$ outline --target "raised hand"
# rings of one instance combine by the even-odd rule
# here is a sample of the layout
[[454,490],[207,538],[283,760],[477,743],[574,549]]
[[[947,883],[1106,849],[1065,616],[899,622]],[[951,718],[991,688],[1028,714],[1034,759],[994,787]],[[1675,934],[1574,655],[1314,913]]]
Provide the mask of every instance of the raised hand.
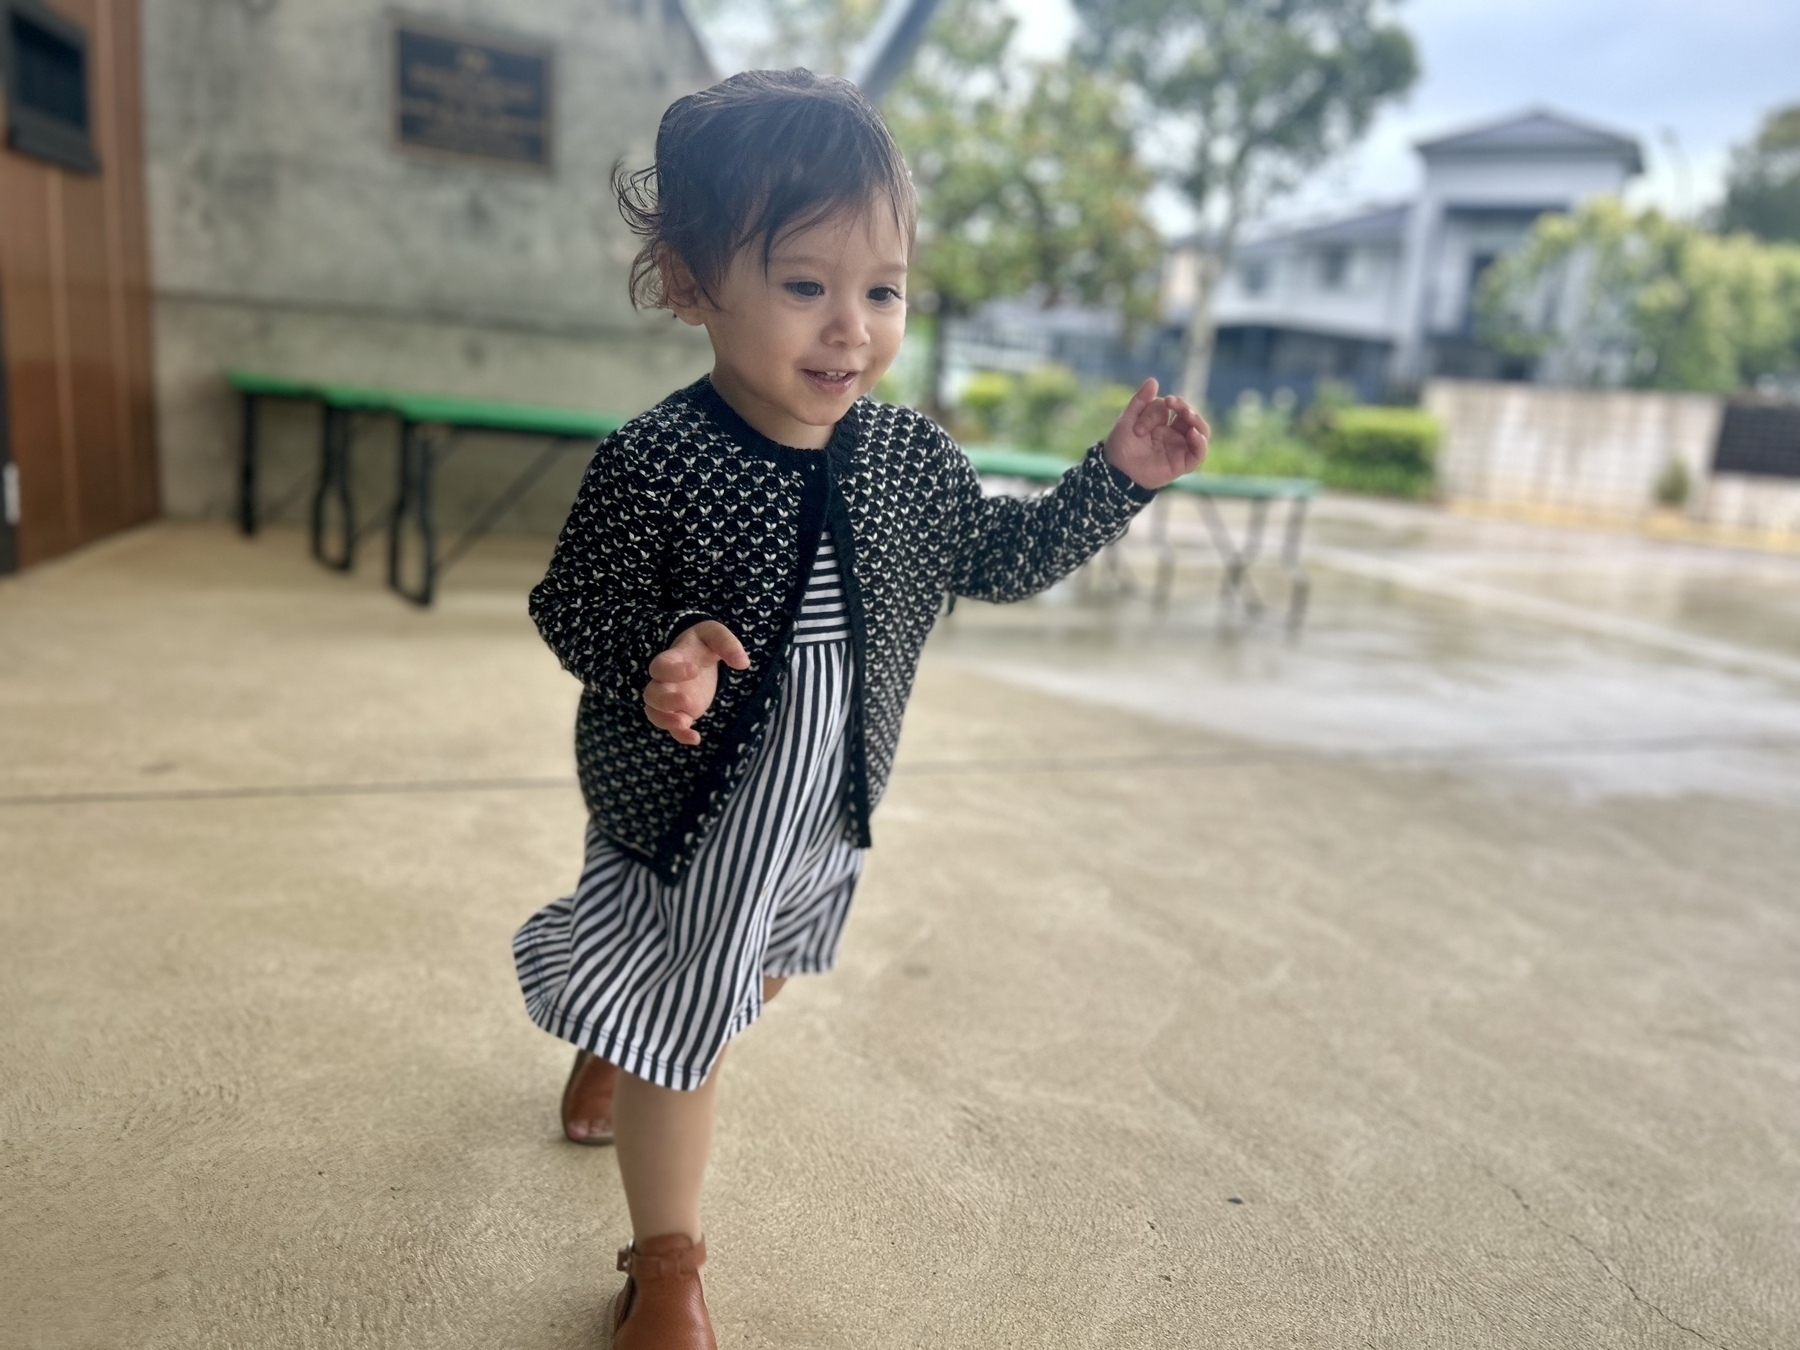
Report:
[[1178,396],[1158,397],[1158,382],[1152,377],[1140,386],[1106,438],[1104,452],[1108,462],[1146,489],[1159,489],[1204,462],[1210,429],[1205,420]]
[[737,637],[722,623],[707,619],[684,630],[667,650],[657,655],[647,668],[651,679],[642,692],[647,719],[683,745],[698,745],[702,738],[692,725],[709,708],[717,690],[717,663],[722,660],[736,670],[746,670],[751,662]]

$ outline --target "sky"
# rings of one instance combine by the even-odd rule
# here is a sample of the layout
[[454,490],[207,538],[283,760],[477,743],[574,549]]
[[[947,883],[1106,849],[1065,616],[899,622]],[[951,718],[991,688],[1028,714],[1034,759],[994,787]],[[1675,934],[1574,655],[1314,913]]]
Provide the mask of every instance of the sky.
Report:
[[[1300,218],[1408,196],[1419,180],[1413,141],[1539,104],[1636,136],[1642,141],[1649,171],[1633,190],[1632,199],[1686,215],[1720,198],[1731,145],[1752,136],[1763,113],[1800,99],[1800,0],[1406,0],[1395,11],[1419,48],[1423,74],[1406,102],[1381,115],[1365,142],[1279,211],[1282,218]],[[1066,0],[1009,0],[1022,19],[1021,46],[1034,56],[1054,57],[1066,48],[1075,24]],[[1156,212],[1164,229],[1179,233],[1190,224],[1181,208],[1165,199]]]

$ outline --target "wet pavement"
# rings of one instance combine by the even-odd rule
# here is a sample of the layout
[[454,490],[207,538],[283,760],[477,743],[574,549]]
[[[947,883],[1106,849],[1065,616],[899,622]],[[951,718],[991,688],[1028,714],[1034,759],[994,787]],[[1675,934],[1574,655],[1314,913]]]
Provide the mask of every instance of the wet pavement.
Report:
[[1254,622],[1218,597],[1219,572],[1195,538],[1166,606],[1153,600],[1154,559],[1128,547],[1121,587],[1072,582],[1024,607],[962,605],[934,637],[933,657],[1043,690],[1177,721],[1290,753],[1384,763],[1437,764],[1498,781],[1558,786],[1578,795],[1670,796],[1702,791],[1794,802],[1800,791],[1800,558],[1458,516],[1409,506],[1331,498],[1317,510],[1306,547],[1314,587],[1308,615],[1297,633],[1283,622],[1288,593],[1278,568],[1254,574],[1270,609]]
[[[710,1296],[723,1347],[1783,1347],[1800,1343],[1800,653],[1800,560],[1331,500],[1311,533],[1314,600],[1301,632],[1221,618],[1215,571],[1190,562],[1167,606],[1079,581],[1019,607],[960,606],[932,639],[839,970],[795,983],[731,1052],[708,1202]],[[0,1345],[595,1347],[625,1222],[610,1153],[561,1143],[554,1110],[567,1053],[523,1018],[506,948],[512,928],[578,871],[582,820],[567,743],[575,692],[522,616],[543,543],[497,538],[469,555],[430,614],[308,563],[297,535],[158,525],[0,585]]]

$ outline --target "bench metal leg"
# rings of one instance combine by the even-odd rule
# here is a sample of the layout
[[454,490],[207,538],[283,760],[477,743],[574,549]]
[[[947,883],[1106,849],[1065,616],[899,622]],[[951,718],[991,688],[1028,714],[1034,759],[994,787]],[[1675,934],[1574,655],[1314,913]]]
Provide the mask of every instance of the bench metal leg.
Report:
[[242,535],[254,537],[258,530],[258,486],[257,395],[245,393],[242,397],[242,417],[239,459],[239,524]]
[[[399,453],[399,475],[398,490],[389,525],[388,583],[395,592],[421,606],[428,606],[433,602],[439,568],[432,497],[432,481],[437,459],[427,428],[409,421],[402,423]],[[420,580],[417,586],[409,589],[404,578],[405,537],[410,523],[418,536]]]
[[[321,441],[321,468],[311,510],[311,546],[314,557],[326,566],[347,572],[354,567],[357,532],[351,477],[351,415],[345,411],[326,408]],[[336,552],[327,548],[328,523],[335,513],[339,534]]]

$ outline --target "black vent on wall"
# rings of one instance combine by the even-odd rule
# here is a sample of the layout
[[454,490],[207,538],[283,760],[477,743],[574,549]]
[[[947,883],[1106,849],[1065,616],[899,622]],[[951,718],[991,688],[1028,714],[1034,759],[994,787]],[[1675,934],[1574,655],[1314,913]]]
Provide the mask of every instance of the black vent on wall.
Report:
[[1747,403],[1727,405],[1721,425],[1714,463],[1714,472],[1737,473],[1792,478],[1800,478],[1800,407]]
[[80,27],[36,0],[5,0],[4,78],[8,120],[7,143],[12,150],[82,172],[98,171],[89,125],[88,55],[86,37]]

